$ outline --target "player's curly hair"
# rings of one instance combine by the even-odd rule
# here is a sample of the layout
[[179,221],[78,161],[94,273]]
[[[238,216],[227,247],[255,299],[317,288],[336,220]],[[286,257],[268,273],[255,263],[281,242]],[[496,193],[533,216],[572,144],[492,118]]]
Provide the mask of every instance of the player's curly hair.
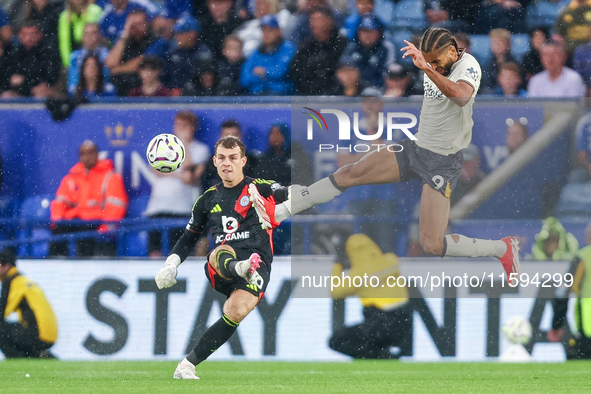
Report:
[[238,138],[234,136],[230,135],[223,137],[219,140],[216,143],[214,149],[214,153],[217,154],[217,149],[220,145],[225,148],[228,149],[232,149],[236,147],[237,145],[240,149],[241,154],[241,158],[245,156],[245,146],[242,141]]
[[431,27],[425,31],[421,39],[420,44],[420,50],[425,53],[428,53],[435,50],[436,51],[442,50],[450,46],[454,46],[457,51],[458,49],[458,45],[456,40],[452,33],[448,30],[443,28],[439,28]]

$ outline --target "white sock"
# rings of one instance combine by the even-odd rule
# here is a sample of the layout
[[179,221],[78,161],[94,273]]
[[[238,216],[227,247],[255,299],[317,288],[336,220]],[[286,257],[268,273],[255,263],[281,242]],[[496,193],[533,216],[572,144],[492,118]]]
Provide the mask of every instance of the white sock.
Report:
[[[471,238],[458,234],[446,235],[445,237],[447,245],[445,256],[464,257],[478,257],[491,256],[501,258],[506,251],[506,244],[500,240],[488,240]],[[458,237],[458,243],[452,238],[454,236]]]
[[336,188],[328,177],[326,177],[309,186],[293,185],[291,187],[291,198],[287,201],[275,207],[275,220],[280,222],[291,216],[303,211],[315,205],[326,203],[342,193]]

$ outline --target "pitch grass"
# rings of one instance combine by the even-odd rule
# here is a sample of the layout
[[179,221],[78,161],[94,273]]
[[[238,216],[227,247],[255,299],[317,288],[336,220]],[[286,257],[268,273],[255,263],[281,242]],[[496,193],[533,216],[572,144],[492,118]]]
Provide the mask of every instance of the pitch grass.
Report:
[[193,381],[172,380],[172,375],[177,362],[68,362],[53,360],[0,360],[0,393],[107,393],[111,394],[140,393],[153,393],[162,394],[186,392],[245,394],[290,393],[306,394],[323,393],[384,393],[391,392],[436,394],[441,393],[591,393],[591,362],[580,361],[561,364],[509,364],[487,363],[410,363],[394,361],[359,361],[340,363],[251,362],[205,362],[197,368],[201,380]]

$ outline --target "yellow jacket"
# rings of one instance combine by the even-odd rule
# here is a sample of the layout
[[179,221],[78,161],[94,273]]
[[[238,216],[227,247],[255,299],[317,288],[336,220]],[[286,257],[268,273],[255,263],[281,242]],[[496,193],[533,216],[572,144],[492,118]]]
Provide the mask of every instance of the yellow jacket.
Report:
[[44,342],[49,343],[54,343],[57,339],[58,331],[56,318],[50,305],[41,289],[31,280],[23,276],[18,272],[16,267],[12,267],[8,272],[2,282],[2,292],[0,298],[0,311],[4,320],[14,311],[18,314],[20,324],[28,328],[32,328],[37,327],[39,339]]

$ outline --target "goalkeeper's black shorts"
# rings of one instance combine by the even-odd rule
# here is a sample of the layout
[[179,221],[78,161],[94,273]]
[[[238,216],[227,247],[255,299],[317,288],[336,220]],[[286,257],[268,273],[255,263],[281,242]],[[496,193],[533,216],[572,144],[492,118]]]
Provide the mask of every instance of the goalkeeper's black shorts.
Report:
[[[240,277],[229,280],[223,279],[207,261],[205,264],[204,269],[211,286],[217,291],[229,297],[234,290],[241,289],[249,292],[259,298],[262,298],[267,287],[270,277],[270,267],[263,259],[257,271],[264,281],[262,288],[252,284],[250,284],[244,279]],[[252,252],[234,248],[236,255],[239,260],[243,260],[249,258]]]

